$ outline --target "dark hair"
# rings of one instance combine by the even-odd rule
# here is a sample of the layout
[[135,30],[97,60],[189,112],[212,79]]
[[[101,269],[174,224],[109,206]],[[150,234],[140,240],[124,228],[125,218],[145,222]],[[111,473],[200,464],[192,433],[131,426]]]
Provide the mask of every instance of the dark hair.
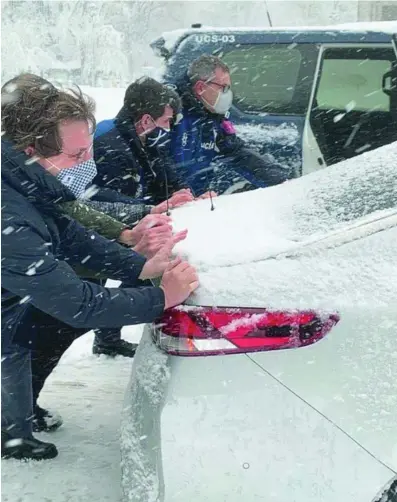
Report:
[[124,106],[131,115],[134,122],[138,122],[147,113],[155,120],[161,117],[164,113],[165,106],[169,105],[172,108],[175,116],[181,110],[182,106],[181,101],[177,93],[170,86],[160,83],[153,79],[148,77],[143,77],[132,83],[126,90],[124,101]]
[[219,57],[207,54],[203,54],[192,62],[189,67],[187,73],[190,81],[193,85],[197,82],[201,80],[205,81],[209,80],[213,77],[217,67],[228,73],[230,72],[229,68]]
[[94,116],[95,104],[93,100],[81,92],[80,88],[65,90],[59,89],[43,78],[34,74],[24,73],[10,80],[1,89],[1,96],[2,130],[7,138],[14,143],[15,149],[22,150],[33,145],[39,155],[45,158],[59,154],[62,149],[62,143],[59,132],[59,127],[61,123],[67,120],[85,121],[95,128],[96,121]]

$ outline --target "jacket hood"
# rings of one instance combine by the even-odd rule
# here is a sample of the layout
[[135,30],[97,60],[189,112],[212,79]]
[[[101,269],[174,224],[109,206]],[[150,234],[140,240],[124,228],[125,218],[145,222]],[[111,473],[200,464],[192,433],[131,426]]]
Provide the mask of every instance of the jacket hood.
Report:
[[73,193],[66,187],[54,176],[49,173],[41,166],[35,162],[29,163],[29,157],[23,152],[19,152],[13,147],[12,143],[6,140],[1,140],[2,176],[2,181],[10,186],[26,198],[35,206],[44,210],[53,210],[55,205],[64,202],[75,200]]

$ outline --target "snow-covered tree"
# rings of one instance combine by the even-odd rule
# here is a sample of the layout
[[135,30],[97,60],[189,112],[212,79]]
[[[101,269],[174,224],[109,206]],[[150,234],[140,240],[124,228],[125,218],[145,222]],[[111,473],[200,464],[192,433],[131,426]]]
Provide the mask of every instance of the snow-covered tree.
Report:
[[189,27],[193,22],[209,26],[268,26],[267,7],[274,26],[326,24],[333,22],[353,21],[357,18],[358,0],[275,0],[259,1],[243,0],[228,2],[221,0],[206,2],[195,0],[162,1],[158,0],[59,0],[2,0],[2,82],[21,71],[34,71],[50,78],[57,78],[63,73],[68,81],[89,85],[95,85],[107,76],[125,84],[140,75],[143,67],[158,65],[149,47],[149,42],[165,31]]

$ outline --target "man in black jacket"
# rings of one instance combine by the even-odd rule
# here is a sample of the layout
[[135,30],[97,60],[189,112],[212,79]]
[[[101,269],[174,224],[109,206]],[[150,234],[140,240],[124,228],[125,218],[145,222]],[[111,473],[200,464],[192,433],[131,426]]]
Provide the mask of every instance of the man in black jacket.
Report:
[[[174,244],[185,237],[186,233],[180,233],[171,238],[157,254],[148,261],[136,253],[87,230],[62,212],[58,203],[71,195],[51,173],[90,162],[91,142],[90,129],[95,123],[91,102],[79,92],[69,93],[53,89],[45,102],[31,96],[29,102],[21,101],[17,115],[8,117],[7,141],[2,141],[2,451],[2,457],[43,459],[56,457],[57,451],[55,445],[39,441],[33,437],[33,418],[36,431],[51,430],[59,426],[61,422],[50,425],[46,419],[50,418],[49,412],[36,406],[38,395],[46,379],[64,352],[77,337],[94,328],[111,328],[154,321],[165,309],[183,302],[198,285],[196,272],[190,265],[178,259],[169,261]],[[132,286],[121,289],[106,288],[80,279],[70,266],[81,264]],[[141,281],[162,276],[161,287],[141,287]]]
[[94,184],[100,187],[113,189],[124,195],[145,203],[158,205],[156,212],[168,209],[193,200],[193,195],[176,178],[173,163],[168,154],[171,126],[178,119],[181,103],[175,91],[151,78],[144,77],[130,84],[126,91],[123,105],[115,118],[100,122],[96,128],[94,140],[94,157],[96,162],[98,173],[94,180]]
[[[99,188],[91,183],[97,173],[96,165],[90,157],[88,162],[66,169],[59,170],[52,173],[73,193],[76,198],[81,200],[81,205],[70,201],[63,206],[67,213],[88,228],[100,231],[91,224],[92,220],[103,219],[103,215],[96,210],[112,216],[129,225],[135,226],[139,220],[143,219],[141,226],[153,224],[153,228],[144,232],[144,238],[137,242],[130,243],[134,233],[137,234],[137,230],[126,229],[118,240],[125,244],[137,246],[135,250],[148,257],[149,249],[157,250],[165,240],[171,236],[171,229],[164,223],[168,217],[160,214],[166,211],[166,206],[148,206],[109,188]],[[1,90],[2,98],[2,114],[5,118],[2,122],[2,130],[7,135],[9,127],[14,128],[14,123],[10,118],[16,114],[22,101],[33,99],[47,101],[56,90],[56,87],[42,77],[33,74],[23,73],[4,84]],[[95,331],[93,351],[97,355],[104,354],[110,356],[120,355],[130,357],[134,357],[137,345],[122,339],[120,329],[101,329]],[[144,217],[150,213],[154,214],[148,218]],[[92,282],[102,283],[91,278]]]

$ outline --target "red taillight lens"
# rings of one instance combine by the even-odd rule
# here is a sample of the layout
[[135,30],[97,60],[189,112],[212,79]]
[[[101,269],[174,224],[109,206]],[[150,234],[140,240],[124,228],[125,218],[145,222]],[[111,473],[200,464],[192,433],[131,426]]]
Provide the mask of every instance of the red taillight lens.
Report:
[[214,355],[296,348],[312,344],[324,337],[339,320],[338,313],[324,313],[320,314],[312,311],[269,311],[262,309],[245,308],[199,307],[189,307],[183,306],[167,310],[153,326],[153,339],[160,348],[170,354],[190,356]]

